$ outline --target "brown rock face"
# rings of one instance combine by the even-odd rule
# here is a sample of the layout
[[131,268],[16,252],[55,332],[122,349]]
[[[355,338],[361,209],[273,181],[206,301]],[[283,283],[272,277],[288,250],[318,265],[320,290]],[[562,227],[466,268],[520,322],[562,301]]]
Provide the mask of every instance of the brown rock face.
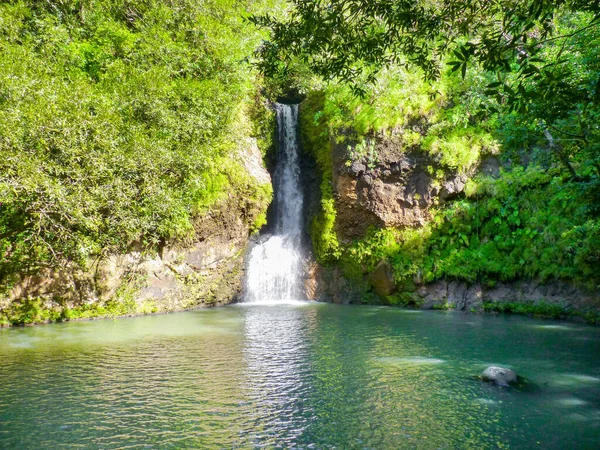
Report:
[[391,265],[385,260],[381,260],[373,271],[369,274],[368,278],[375,292],[379,295],[383,297],[390,295],[395,292],[396,288]]
[[[399,137],[380,137],[375,145],[377,161],[367,161],[365,157],[354,160],[350,159],[347,143],[335,145],[333,153],[333,180],[337,212],[336,223],[338,233],[342,239],[348,240],[362,236],[370,226],[383,227],[389,226],[402,227],[422,226],[431,218],[430,207],[446,200],[454,198],[463,191],[467,180],[467,174],[439,170],[440,166],[434,157],[418,149],[404,148]],[[432,173],[444,173],[441,178],[435,178]]]
[[244,205],[226,200],[220,207],[213,209],[196,223],[197,237],[194,241],[175,245],[166,244],[159,253],[134,251],[124,254],[114,254],[92,261],[85,270],[71,263],[59,269],[47,270],[33,276],[26,276],[14,286],[6,299],[0,299],[0,308],[27,298],[41,298],[46,309],[62,306],[74,307],[85,304],[104,303],[117,297],[119,289],[130,287],[136,291],[133,297],[136,302],[153,301],[158,312],[177,310],[203,305],[211,306],[226,303],[236,298],[241,289],[244,269],[243,253],[248,241],[248,219],[243,220]]
[[306,296],[308,300],[318,300],[322,293],[322,288],[323,282],[320,267],[316,262],[311,260],[307,265],[306,276],[304,280],[304,289]]

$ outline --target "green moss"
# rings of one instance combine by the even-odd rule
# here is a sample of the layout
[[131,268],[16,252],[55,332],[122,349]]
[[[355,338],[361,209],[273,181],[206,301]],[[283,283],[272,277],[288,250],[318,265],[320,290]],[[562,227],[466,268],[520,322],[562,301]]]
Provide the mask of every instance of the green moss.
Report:
[[316,161],[320,178],[320,191],[321,195],[320,210],[311,222],[309,230],[317,260],[324,265],[336,260],[340,255],[340,247],[334,227],[336,214],[332,183],[332,165],[330,145],[330,131],[321,117],[320,111],[326,94],[320,92],[310,93],[306,100],[302,103],[300,113],[300,125],[303,147]]
[[432,85],[425,82],[420,72],[397,67],[379,74],[376,84],[367,88],[364,98],[357,97],[348,86],[341,83],[328,83],[317,93],[311,92],[306,102],[307,120],[302,126],[314,138],[319,139],[327,134],[327,142],[323,139],[318,147],[333,139],[339,142],[348,141],[359,143],[348,153],[354,159],[365,156],[368,164],[375,165],[378,156],[367,142],[372,142],[373,137],[391,132],[400,137],[406,148],[419,147],[435,156],[445,168],[467,171],[476,165],[482,154],[499,152],[499,145],[492,135],[493,124],[486,112],[487,103],[482,93],[488,80],[486,76],[475,70],[470,70],[464,80],[456,74],[444,73],[440,80]]
[[416,307],[420,306],[421,301],[414,292],[400,291],[390,295],[386,296],[384,299],[384,303],[391,306]]
[[132,298],[118,297],[103,304],[98,302],[76,306],[71,308],[66,305],[56,305],[50,308],[45,307],[41,299],[37,298],[29,298],[13,303],[0,314],[0,324],[7,325],[23,325],[97,318],[111,318],[136,314],[149,314],[158,312],[159,308],[154,301],[135,302]]
[[12,325],[21,325],[59,320],[60,316],[60,310],[52,309],[45,309],[42,304],[42,301],[38,298],[26,298],[19,302],[11,304],[9,308],[2,311],[5,321]]
[[260,230],[267,222],[267,212],[263,210],[256,218],[251,227],[251,232],[254,233],[260,231]]
[[269,160],[274,156],[276,133],[276,115],[274,109],[269,105],[264,97],[257,92],[254,96],[252,101],[249,106],[249,114],[252,124],[252,130],[251,135],[257,140],[257,144],[265,160]]

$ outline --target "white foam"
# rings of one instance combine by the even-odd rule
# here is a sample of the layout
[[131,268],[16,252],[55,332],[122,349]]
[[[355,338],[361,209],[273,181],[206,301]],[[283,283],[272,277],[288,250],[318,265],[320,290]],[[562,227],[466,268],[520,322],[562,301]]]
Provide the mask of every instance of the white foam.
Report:
[[393,357],[386,357],[378,358],[377,361],[385,364],[406,365],[436,365],[445,363],[446,361],[441,359],[417,356],[413,357],[401,357],[397,358]]
[[565,398],[556,399],[555,402],[556,403],[562,406],[570,407],[574,407],[586,405],[590,402],[588,402],[575,397],[567,397]]
[[242,303],[238,303],[236,306],[246,307],[247,306],[282,306],[280,305],[289,306],[308,306],[315,303],[310,301],[302,300],[284,299],[280,300],[274,299],[265,299],[267,300],[253,301],[246,301]]

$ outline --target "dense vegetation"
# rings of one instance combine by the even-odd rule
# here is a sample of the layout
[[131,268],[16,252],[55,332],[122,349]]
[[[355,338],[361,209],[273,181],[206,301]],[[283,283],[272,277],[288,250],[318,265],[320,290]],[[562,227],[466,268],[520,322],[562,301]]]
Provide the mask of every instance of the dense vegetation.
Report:
[[[359,280],[383,258],[391,262],[399,287],[409,295],[416,283],[425,283],[444,278],[489,284],[517,279],[568,280],[593,291],[600,289],[600,128],[599,124],[600,24],[593,15],[580,12],[563,12],[552,17],[549,26],[554,35],[570,37],[555,40],[547,36],[547,41],[536,49],[535,67],[524,74],[521,62],[511,60],[512,68],[496,73],[479,66],[468,66],[463,72],[450,63],[437,79],[427,83],[424,72],[386,62],[369,84],[363,84],[358,96],[356,87],[339,80],[322,85],[308,96],[303,108],[302,126],[307,147],[315,155],[323,176],[321,211],[313,223],[312,234],[318,258],[326,264],[340,264],[348,276]],[[434,155],[442,169],[470,172],[485,155],[495,154],[503,164],[500,175],[495,178],[478,175],[470,181],[462,198],[434,208],[432,222],[419,229],[374,229],[349,246],[341,245],[335,231],[335,203],[331,183],[331,139],[360,142],[348,156],[376,167],[377,157],[367,143],[392,130],[399,131],[406,146],[417,146]],[[452,52],[445,61],[453,61],[456,56]],[[420,124],[420,132],[408,125]]]
[[[368,1],[183,0],[9,0],[0,5],[0,296],[22,275],[74,263],[82,267],[101,255],[135,249],[155,249],[167,242],[194,240],[196,220],[226,197],[245,198],[265,205],[271,193],[247,177],[234,153],[253,136],[263,151],[271,145],[272,117],[265,108],[261,92],[272,99],[291,90],[307,94],[301,117],[304,142],[316,159],[321,173],[321,210],[310,227],[317,258],[325,264],[342,266],[347,276],[359,280],[383,258],[390,262],[404,298],[409,299],[415,284],[443,278],[487,283],[527,278],[564,279],[590,289],[600,289],[600,4],[581,0],[498,2],[470,0],[400,2],[389,0]],[[379,163],[374,143],[392,130],[400,135],[404,146],[422,149],[437,160],[429,175],[440,181],[448,171],[473,173],[483,156],[493,155],[503,163],[499,177],[474,176],[459,199],[435,207],[428,225],[417,229],[373,229],[352,244],[341,243],[336,232],[336,206],[332,184],[331,142],[348,141],[348,163],[359,159],[370,169]],[[19,317],[45,317],[40,302],[33,298],[19,305]],[[255,64],[267,78],[259,78],[246,60],[257,48]],[[266,218],[262,214],[253,226],[260,227]]]
[[234,150],[245,142],[247,136],[263,134],[265,118],[253,98],[257,94],[253,73],[243,60],[258,43],[258,31],[243,19],[249,13],[262,13],[275,2],[220,0],[135,1],[123,0],[14,0],[0,3],[0,286],[8,288],[15,274],[25,274],[74,261],[82,265],[102,253],[124,251],[134,246],[153,249],[161,242],[194,238],[194,219],[229,193],[268,201],[270,192],[247,178],[234,157]]
[[[439,278],[453,278],[491,283],[522,278],[565,279],[574,280],[593,289],[598,285],[598,267],[600,251],[600,231],[597,217],[598,179],[592,174],[584,180],[573,180],[566,169],[541,148],[532,147],[530,152],[509,139],[519,136],[514,116],[500,120],[497,116],[475,123],[460,123],[465,117],[466,102],[456,102],[454,107],[426,100],[427,96],[411,83],[412,92],[402,84],[407,92],[404,99],[395,99],[404,111],[417,108],[411,113],[401,112],[397,118],[387,108],[388,96],[395,96],[395,90],[386,90],[385,98],[357,107],[339,95],[338,87],[324,93],[311,95],[304,106],[303,127],[307,146],[316,156],[323,174],[322,193],[322,211],[313,224],[313,238],[318,257],[325,263],[337,260],[357,268],[364,267],[370,270],[384,257],[391,261],[399,282],[404,283],[416,278],[427,283]],[[428,131],[423,135],[407,130],[403,140],[419,143],[426,151],[434,151],[442,166],[448,169],[463,170],[472,168],[483,154],[497,154],[506,161],[506,168],[498,179],[482,176],[475,177],[467,186],[465,198],[442,206],[434,212],[434,218],[426,227],[418,229],[373,229],[369,235],[345,249],[340,245],[334,231],[335,209],[331,180],[330,134],[348,137],[340,133],[338,127],[353,127],[357,132],[353,139],[359,139],[363,132],[362,123],[377,124],[379,119],[388,121],[385,126],[402,126],[402,119],[409,120],[414,113],[429,123]],[[519,157],[534,161],[526,167],[509,161]],[[360,111],[343,119],[343,105],[350,105],[350,111]],[[462,95],[472,94],[475,86],[471,85]],[[454,82],[464,86],[464,81],[454,78]],[[449,89],[450,96],[458,96],[457,92]],[[452,84],[451,75],[445,83]]]

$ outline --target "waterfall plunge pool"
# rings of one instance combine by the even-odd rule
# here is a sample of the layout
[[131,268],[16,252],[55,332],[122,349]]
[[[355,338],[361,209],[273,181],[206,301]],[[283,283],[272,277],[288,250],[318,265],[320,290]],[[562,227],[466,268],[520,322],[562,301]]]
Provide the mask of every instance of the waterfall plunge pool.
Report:
[[[600,440],[600,330],[590,326],[552,322],[512,316],[482,316],[376,307],[304,303],[293,305],[240,305],[167,315],[80,322],[0,330],[0,449],[106,448],[302,448],[306,449],[493,448],[596,449]],[[494,364],[511,367],[537,385],[537,389],[525,392],[493,386],[474,379],[486,366]]]
[[[0,449],[115,448],[192,448],[411,449],[492,448],[597,449],[600,442],[600,329],[576,324],[565,325],[517,317],[471,316],[461,314],[299,302],[303,295],[299,274],[307,257],[302,241],[304,203],[298,158],[297,105],[277,105],[278,131],[278,161],[273,180],[275,193],[273,230],[248,255],[245,302],[240,305],[159,316],[69,323],[0,331]],[[537,387],[523,391],[486,384],[476,377],[490,364],[510,367]]]

